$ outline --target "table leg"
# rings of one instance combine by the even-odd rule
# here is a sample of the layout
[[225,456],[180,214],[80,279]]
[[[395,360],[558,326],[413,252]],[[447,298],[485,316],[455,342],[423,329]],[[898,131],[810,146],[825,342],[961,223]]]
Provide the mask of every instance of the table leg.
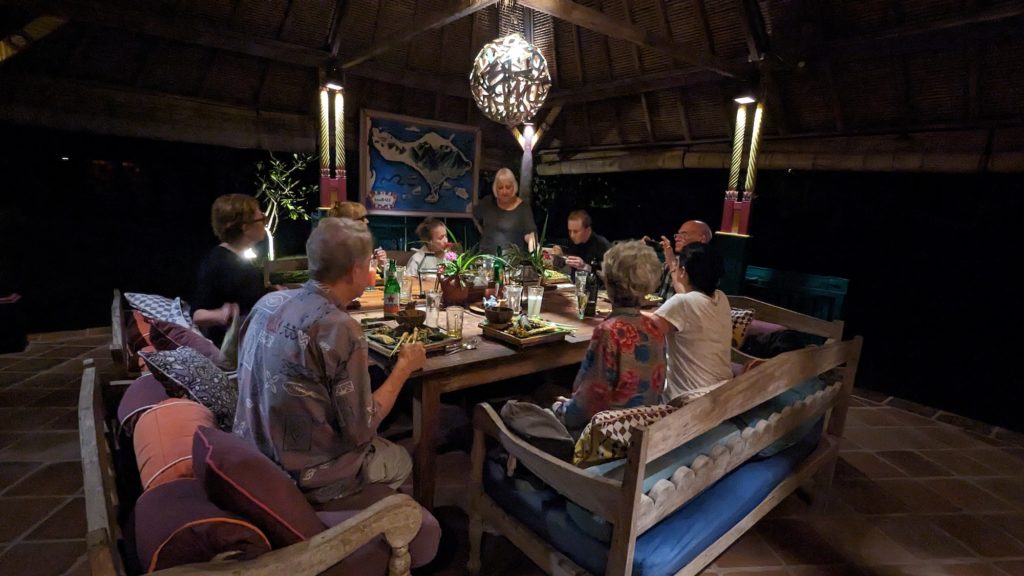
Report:
[[416,445],[414,460],[414,497],[423,506],[429,510],[433,507],[436,479],[436,445],[438,433],[440,401],[440,386],[427,382],[417,384],[413,405],[414,419],[414,438]]

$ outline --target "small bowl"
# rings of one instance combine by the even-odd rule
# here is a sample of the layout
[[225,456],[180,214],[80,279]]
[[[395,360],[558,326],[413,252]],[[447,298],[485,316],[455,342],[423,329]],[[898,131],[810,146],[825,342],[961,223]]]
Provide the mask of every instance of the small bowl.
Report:
[[496,325],[506,324],[510,322],[513,316],[513,312],[512,308],[499,306],[500,307],[488,308],[485,311],[485,316],[489,324]]
[[410,330],[422,327],[425,321],[426,315],[424,311],[413,309],[406,309],[397,313],[395,318],[399,326],[407,327]]

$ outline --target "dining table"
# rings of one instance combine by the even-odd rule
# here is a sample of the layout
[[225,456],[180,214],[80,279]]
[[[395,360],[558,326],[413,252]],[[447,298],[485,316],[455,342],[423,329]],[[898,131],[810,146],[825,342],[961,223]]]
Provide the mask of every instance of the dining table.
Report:
[[[608,312],[600,307],[597,317],[578,318],[573,285],[560,285],[544,292],[540,317],[573,328],[563,341],[551,342],[524,348],[482,337],[482,329],[479,324],[485,320],[484,316],[465,308],[462,337],[464,342],[474,338],[480,340],[474,349],[464,349],[452,354],[443,353],[428,355],[423,368],[412,375],[406,386],[414,386],[413,413],[413,438],[415,445],[413,483],[414,498],[427,509],[450,502],[435,503],[435,490],[437,479],[437,442],[439,437],[441,400],[442,395],[503,380],[542,372],[553,368],[580,363],[584,357],[594,329]],[[382,298],[380,289],[370,289],[360,299],[360,308],[349,311],[358,320],[382,317]],[[370,350],[370,359],[388,370],[394,359]]]

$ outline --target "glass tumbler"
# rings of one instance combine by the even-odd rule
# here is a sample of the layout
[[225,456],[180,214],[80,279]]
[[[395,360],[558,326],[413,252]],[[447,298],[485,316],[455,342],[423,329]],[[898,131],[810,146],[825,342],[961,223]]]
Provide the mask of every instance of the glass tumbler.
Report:
[[544,288],[544,286],[527,286],[527,316],[531,318],[540,317]]
[[450,306],[446,308],[446,333],[449,338],[461,338],[462,334],[464,314],[464,308],[457,306]]
[[425,325],[432,327],[438,327],[439,316],[442,300],[442,293],[440,292],[431,291],[426,293],[426,312]]

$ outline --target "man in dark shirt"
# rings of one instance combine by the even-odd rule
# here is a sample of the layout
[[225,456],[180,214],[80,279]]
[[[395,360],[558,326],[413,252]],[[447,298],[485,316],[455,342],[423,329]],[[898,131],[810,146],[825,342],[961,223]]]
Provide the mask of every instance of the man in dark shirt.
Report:
[[576,270],[591,272],[591,263],[596,261],[599,266],[604,254],[611,246],[610,242],[602,236],[593,232],[590,215],[584,210],[580,209],[570,213],[567,224],[570,240],[570,244],[563,249],[556,250],[556,254],[560,253],[565,256],[565,269],[574,278]]

